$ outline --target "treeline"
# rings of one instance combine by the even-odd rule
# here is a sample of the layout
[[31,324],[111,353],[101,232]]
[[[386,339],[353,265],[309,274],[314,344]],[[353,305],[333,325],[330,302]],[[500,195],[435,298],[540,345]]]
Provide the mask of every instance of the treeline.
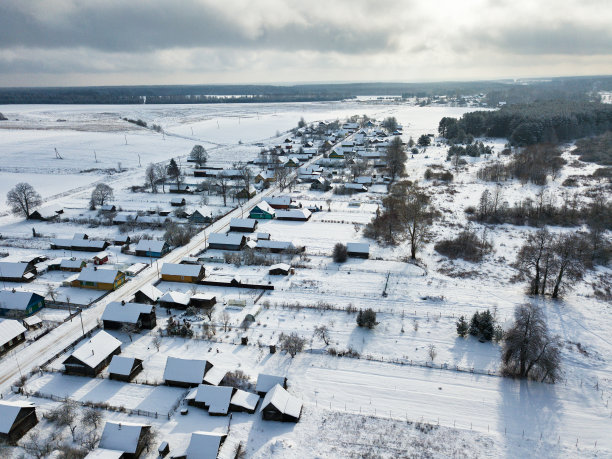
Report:
[[576,148],[573,152],[573,154],[579,155],[579,160],[587,162],[591,162],[607,166],[612,166],[612,132],[608,131],[602,135],[590,138],[581,139],[576,142]]
[[576,102],[565,100],[552,100],[529,104],[507,105],[496,111],[477,111],[464,114],[460,119],[445,117],[441,119],[438,129],[439,134],[453,143],[464,143],[460,140],[468,136],[481,137],[481,136],[506,138],[514,145],[523,146],[538,143],[552,143],[565,142],[584,137],[602,134],[612,128],[612,105],[595,102]]

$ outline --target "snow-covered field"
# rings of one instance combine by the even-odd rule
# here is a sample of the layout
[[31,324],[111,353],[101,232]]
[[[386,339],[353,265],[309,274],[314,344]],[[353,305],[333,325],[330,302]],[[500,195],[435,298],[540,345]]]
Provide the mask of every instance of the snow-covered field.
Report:
[[[610,268],[600,268],[560,301],[527,298],[524,284],[509,282],[516,271],[510,266],[530,227],[507,225],[489,226],[486,231],[495,251],[479,264],[443,258],[433,248],[433,241],[454,235],[468,223],[463,209],[477,203],[483,190],[494,186],[476,179],[476,170],[490,158],[469,158],[449,185],[424,180],[424,171],[432,165],[451,166],[446,160],[447,147],[435,145],[407,160],[407,178],[427,187],[443,217],[432,226],[433,240],[424,245],[419,264],[405,263],[410,252],[406,242],[391,248],[364,239],[362,228],[375,214],[385,193],[379,188],[351,197],[311,191],[307,185],[297,185],[291,193],[296,201],[323,207],[307,222],[261,221],[256,230],[306,248],[302,256],[274,256],[296,266],[293,276],[269,276],[265,267],[206,263],[207,274],[232,276],[276,287],[260,297],[261,291],[166,282],[158,284],[160,290],[211,292],[218,295],[213,320],[219,327],[213,340],[202,339],[204,316],[192,321],[197,339],[163,338],[158,352],[152,341],[158,330],[131,337],[113,331],[123,342],[122,355],[142,358],[144,369],[131,384],[37,372],[26,385],[27,390],[82,401],[105,401],[114,406],[162,412],[170,411],[183,390],[146,384],[161,384],[166,357],[205,358],[227,370],[243,369],[254,381],[259,372],[287,375],[290,391],[305,402],[303,417],[296,426],[262,421],[259,415],[235,414],[221,457],[229,457],[239,441],[246,445],[248,457],[603,457],[612,456],[612,406],[608,406],[612,393],[610,304],[594,297],[591,284],[597,275],[610,278]],[[143,183],[146,164],[186,156],[196,142],[208,148],[211,165],[229,167],[234,161],[254,159],[262,143],[270,146],[302,116],[309,122],[363,114],[380,119],[394,115],[404,127],[404,139],[435,132],[442,116],[457,116],[472,109],[350,102],[339,103],[185,106],[1,106],[0,110],[10,121],[0,123],[0,196],[20,181],[30,181],[44,198],[43,214],[61,208],[74,219],[95,215],[86,208],[92,186],[101,181],[115,188],[115,204],[130,211],[169,206],[170,194],[132,193],[129,186]],[[490,308],[501,325],[507,325],[517,304],[534,301],[545,311],[551,331],[563,339],[563,381],[554,385],[512,380],[499,376],[500,345],[456,336],[456,318]],[[0,204],[0,249],[14,257],[40,252],[52,257],[69,255],[48,249],[49,239],[86,231],[92,238],[118,235],[117,227],[63,223],[25,222]],[[195,407],[185,416],[157,419],[105,411],[105,419],[141,420],[156,425],[170,445],[185,442],[193,430],[226,430],[228,419],[211,417]],[[352,259],[340,266],[330,259],[336,242],[370,242],[370,260]],[[277,343],[279,334],[295,332],[307,338],[307,351],[292,359],[283,353],[269,354],[267,345]],[[535,197],[542,187],[511,181],[503,183],[503,200],[510,202]],[[559,197],[565,177],[590,174],[597,166],[576,164],[567,152],[568,164],[548,188]],[[358,328],[348,307],[376,309],[378,324],[372,331]],[[59,299],[84,304],[94,300],[93,292],[61,286]],[[49,283],[57,285],[71,273],[47,273],[24,288],[44,293]],[[150,261],[109,248],[113,265]],[[162,125],[164,135],[123,122],[122,116]],[[236,204],[211,198],[207,207],[214,213],[224,213]],[[329,346],[313,336],[314,326],[329,327]],[[44,320],[61,321],[66,316],[63,310],[44,311]],[[357,352],[362,358],[328,356],[328,349]],[[483,139],[494,148],[494,160],[505,145],[502,139]],[[255,322],[246,330],[239,328],[246,312],[255,313]],[[158,328],[163,328],[168,318],[165,311],[158,309]],[[32,399],[45,410],[57,403],[46,399]],[[244,309],[226,304],[234,298],[247,301]],[[188,208],[200,207],[197,196],[187,196]],[[221,315],[229,313],[229,330],[222,331]],[[434,363],[429,362],[428,349],[433,343],[437,353]],[[164,230],[138,230],[158,237]],[[60,370],[64,355],[50,365]],[[32,240],[32,227],[42,237]],[[249,345],[239,345],[245,335]],[[64,159],[55,158],[55,147]]]

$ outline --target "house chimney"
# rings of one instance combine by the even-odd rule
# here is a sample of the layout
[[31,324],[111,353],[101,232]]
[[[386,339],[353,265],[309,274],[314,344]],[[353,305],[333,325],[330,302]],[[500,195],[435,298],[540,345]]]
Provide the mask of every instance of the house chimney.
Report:
[[16,289],[14,287],[12,290],[12,293],[16,293]]
[[97,271],[97,267],[95,265],[94,267],[94,271]]
[[118,425],[118,430],[121,430],[122,426],[122,425],[120,422]]
[[122,300],[121,303],[122,306],[126,305],[125,304],[125,300]]

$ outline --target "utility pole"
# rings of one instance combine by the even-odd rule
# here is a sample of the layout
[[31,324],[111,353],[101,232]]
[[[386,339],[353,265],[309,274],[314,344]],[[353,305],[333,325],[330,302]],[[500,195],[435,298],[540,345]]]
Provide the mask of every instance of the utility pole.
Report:
[[83,336],[85,336],[84,325],[83,326],[82,312],[82,308],[79,308],[79,313],[82,329]]

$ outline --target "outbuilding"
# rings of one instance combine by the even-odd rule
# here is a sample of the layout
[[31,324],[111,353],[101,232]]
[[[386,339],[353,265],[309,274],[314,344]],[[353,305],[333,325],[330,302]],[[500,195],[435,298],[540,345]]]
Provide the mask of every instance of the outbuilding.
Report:
[[232,218],[230,221],[230,227],[229,231],[240,232],[254,232],[258,223],[257,220],[252,219],[236,218]]
[[139,457],[147,445],[147,438],[152,426],[137,423],[106,421],[103,432],[98,446],[101,448],[124,452],[122,458],[127,459],[135,459]]
[[171,459],[216,459],[218,456],[219,450],[227,438],[227,433],[195,431],[191,435],[190,441],[187,448],[174,454],[172,454]]
[[161,296],[159,300],[160,307],[167,308],[185,309],[189,306],[190,300],[190,296],[185,293],[174,291],[168,291]]
[[0,356],[19,344],[25,341],[26,328],[18,320],[6,319],[0,319]]
[[347,256],[357,258],[362,258],[366,259],[369,258],[369,243],[359,243],[351,242],[346,244],[347,252]]
[[167,357],[164,373],[164,381],[166,385],[182,387],[196,387],[203,383],[206,372],[212,368],[212,364],[206,360],[190,359],[185,359],[174,357]]
[[61,271],[74,272],[80,272],[87,264],[86,260],[73,258],[63,259],[62,258],[59,268]]
[[36,268],[32,265],[27,263],[11,262],[0,262],[0,281],[11,282],[29,282],[35,279],[37,273]]
[[174,197],[176,198],[172,198],[170,202],[171,206],[177,207],[181,207],[186,205],[186,201],[185,198],[181,197]]
[[260,396],[264,396],[268,392],[277,384],[286,389],[287,385],[287,378],[282,376],[273,375],[267,374],[259,374],[256,385],[256,391]]
[[35,405],[29,402],[21,401],[7,402],[9,401],[0,401],[0,439],[4,440],[11,444],[15,444],[21,438],[33,427],[38,423]]
[[283,263],[278,263],[271,266],[270,266],[269,270],[269,274],[272,275],[288,275],[291,271],[291,267],[289,264]]
[[304,221],[308,221],[311,216],[311,212],[307,209],[304,208],[301,209],[277,210],[276,215],[276,220]]
[[131,381],[137,374],[141,372],[143,368],[142,364],[143,360],[133,357],[125,357],[118,355],[114,355],[109,366],[109,379],[127,382]]
[[263,198],[263,201],[268,203],[272,208],[277,209],[287,209],[292,205],[293,199],[289,196],[277,196],[275,197],[267,197]]
[[201,308],[208,309],[212,308],[217,302],[216,295],[212,293],[205,293],[197,293],[193,295],[190,299],[190,306]]
[[139,289],[135,294],[134,299],[135,302],[139,303],[154,304],[158,302],[163,293],[152,284],[147,284]]
[[285,422],[298,422],[301,415],[302,405],[302,401],[288,393],[284,388],[277,384],[265,396],[260,409],[264,420],[271,420]]
[[254,414],[258,403],[260,399],[259,395],[239,389],[237,389],[234,393],[231,399],[230,404],[230,411],[237,412],[246,412],[252,414]]
[[209,415],[226,415],[228,414],[233,393],[235,389],[227,386],[216,386],[200,384],[195,391],[193,398],[189,400],[189,404],[201,408],[208,409]]
[[67,374],[72,374],[95,377],[104,368],[109,364],[113,356],[121,353],[121,342],[105,331],[99,331],[98,333],[87,340],[79,347],[66,359],[62,362],[65,368],[64,372]]

